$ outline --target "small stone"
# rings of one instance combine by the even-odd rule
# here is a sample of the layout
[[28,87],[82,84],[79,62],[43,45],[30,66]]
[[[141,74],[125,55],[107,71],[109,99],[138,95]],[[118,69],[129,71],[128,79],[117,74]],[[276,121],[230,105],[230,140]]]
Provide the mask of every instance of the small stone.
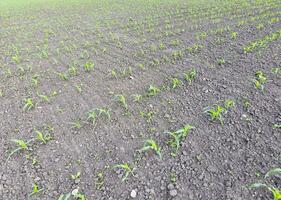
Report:
[[134,188],[134,190],[132,190],[130,195],[131,195],[132,198],[135,198],[137,196],[137,192]]
[[175,197],[177,194],[177,190],[174,189],[170,191],[169,194],[173,197]]
[[167,190],[171,190],[174,189],[174,185],[170,183],[167,187],[169,189]]

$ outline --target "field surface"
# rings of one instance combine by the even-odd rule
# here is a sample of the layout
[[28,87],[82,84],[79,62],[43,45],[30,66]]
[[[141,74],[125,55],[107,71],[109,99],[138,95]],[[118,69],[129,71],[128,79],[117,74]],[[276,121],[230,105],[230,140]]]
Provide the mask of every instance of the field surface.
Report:
[[[281,176],[281,0],[102,0],[58,0],[1,0],[0,5],[0,200],[124,200],[128,199],[155,200],[271,200],[275,191],[275,200],[280,200]],[[259,185],[254,183],[263,183],[268,185]]]

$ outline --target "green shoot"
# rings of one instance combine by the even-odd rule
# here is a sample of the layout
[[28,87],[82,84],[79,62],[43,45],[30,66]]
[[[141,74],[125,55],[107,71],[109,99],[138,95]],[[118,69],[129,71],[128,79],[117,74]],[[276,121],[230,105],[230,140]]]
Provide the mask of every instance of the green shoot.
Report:
[[194,80],[197,74],[197,71],[194,69],[192,69],[190,70],[185,73],[184,74],[184,79],[188,82],[189,82],[190,85]]
[[255,74],[255,79],[253,81],[255,88],[262,90],[264,90],[264,85],[267,81],[267,79],[265,75],[262,71],[257,71]]
[[99,172],[97,175],[96,186],[97,190],[101,190],[104,185],[104,176],[102,172]]
[[121,104],[121,106],[125,108],[125,110],[128,110],[128,106],[126,102],[126,99],[124,95],[119,94],[114,96],[116,97],[114,98],[117,102]]
[[33,139],[26,142],[23,140],[18,139],[17,139],[10,140],[13,142],[19,147],[15,149],[8,155],[7,160],[9,160],[11,156],[20,151],[27,151],[28,149],[28,144],[33,141]]
[[176,131],[172,132],[164,132],[167,133],[170,137],[171,138],[167,143],[167,144],[174,148],[175,148],[176,152],[171,155],[176,155],[176,154],[178,151],[180,147],[181,142],[184,140],[190,131],[190,130],[195,129],[195,127],[189,124],[186,125],[182,128]]
[[118,168],[122,170],[123,170],[123,175],[122,182],[126,180],[127,180],[129,175],[135,176],[134,174],[135,168],[133,168],[127,163],[123,163],[125,164],[118,164],[113,166],[113,168]]
[[155,152],[160,158],[161,160],[162,156],[161,153],[161,149],[156,142],[152,139],[147,139],[149,140],[146,140],[144,145],[142,149],[139,150],[139,152],[146,152],[150,150],[156,151]]
[[281,129],[281,124],[274,124],[273,127],[273,129]]
[[48,96],[47,95],[39,94],[37,91],[37,95],[44,101],[48,103],[50,103],[50,100]]
[[67,81],[69,79],[66,73],[62,72],[55,72],[59,77],[61,80]]
[[[280,190],[277,188],[271,185],[264,183],[254,183],[249,186],[249,189],[254,189],[265,188],[267,189],[272,193],[274,200],[281,200],[281,190]],[[275,175],[280,174],[281,174],[281,168],[277,168],[273,169],[266,173],[265,177],[263,178],[268,178]]]
[[143,97],[142,95],[138,94],[134,94],[132,95],[134,99],[134,102],[140,102]]
[[52,137],[51,136],[46,134],[45,136],[42,132],[41,132],[37,130],[34,131],[37,133],[37,140],[43,143],[44,144],[48,144],[46,143],[52,139]]
[[154,96],[161,91],[160,90],[160,89],[152,85],[150,85],[148,89],[148,96]]
[[64,194],[60,195],[59,199],[57,200],[70,200],[71,194],[72,193],[67,193],[69,194]]
[[223,118],[222,116],[225,110],[222,106],[218,105],[214,105],[213,107],[209,108],[207,108],[204,112],[208,113],[211,117],[211,119],[212,121],[219,120],[223,126]]
[[218,64],[221,65],[223,65],[227,62],[222,58],[218,60]]
[[32,193],[29,194],[29,198],[30,197],[44,190],[43,189],[42,187],[40,190],[37,184],[33,184],[33,186]]
[[34,104],[32,98],[27,98],[23,100],[25,101],[24,102],[25,104],[23,108],[24,111],[28,111],[32,109],[34,106]]
[[94,62],[93,61],[89,61],[85,63],[84,68],[86,72],[89,72],[94,69]]
[[71,178],[72,180],[76,180],[80,178],[81,176],[81,172],[77,172],[76,174],[71,174]]
[[177,78],[173,78],[172,81],[172,89],[174,89],[178,87],[182,84],[181,80],[180,80]]
[[111,118],[110,114],[110,110],[106,108],[97,108],[93,109],[88,112],[87,113],[87,121],[89,121],[94,125],[95,125],[97,117],[105,116],[106,117],[109,119]]
[[235,103],[234,102],[233,100],[229,99],[223,101],[223,105],[215,104],[212,107],[208,107],[204,109],[204,113],[206,113],[210,116],[212,121],[216,121],[216,120],[220,121],[221,125],[223,125],[223,115],[227,113],[229,109],[233,107]]
[[82,128],[82,125],[80,121],[78,120],[74,122],[69,123],[73,126],[70,128],[76,129],[78,129]]

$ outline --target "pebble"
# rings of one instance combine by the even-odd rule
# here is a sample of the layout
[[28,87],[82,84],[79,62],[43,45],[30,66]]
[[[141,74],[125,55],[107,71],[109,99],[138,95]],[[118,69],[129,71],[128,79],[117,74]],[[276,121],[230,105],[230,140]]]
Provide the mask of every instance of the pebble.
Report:
[[173,197],[175,197],[177,194],[177,190],[174,189],[170,191],[169,194]]
[[170,190],[174,189],[174,185],[170,183],[170,184],[166,187]]
[[132,190],[130,195],[131,195],[132,198],[135,198],[137,196],[137,192],[134,188],[134,190]]

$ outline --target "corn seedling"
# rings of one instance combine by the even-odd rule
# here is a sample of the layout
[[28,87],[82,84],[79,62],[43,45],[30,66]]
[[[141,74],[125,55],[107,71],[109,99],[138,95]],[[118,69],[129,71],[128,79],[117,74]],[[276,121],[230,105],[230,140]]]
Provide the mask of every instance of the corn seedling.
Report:
[[70,200],[71,196],[71,193],[67,193],[69,194],[65,194],[59,195],[61,196],[57,199],[60,200]]
[[80,93],[82,93],[82,84],[78,85],[79,84],[75,84],[74,86],[76,90]]
[[38,185],[36,183],[34,184],[33,185],[32,193],[29,194],[29,197],[33,196],[42,191],[43,191],[43,188],[39,189]]
[[161,153],[161,149],[156,142],[152,139],[147,139],[149,140],[146,140],[144,145],[142,149],[139,150],[140,153],[146,152],[151,150],[155,151],[155,152],[160,158],[161,160],[162,156]]
[[73,64],[69,67],[68,71],[69,75],[74,76],[78,75],[77,74],[77,66],[74,64]]
[[117,168],[122,170],[123,171],[123,175],[122,182],[126,180],[127,180],[129,175],[135,176],[134,174],[135,168],[133,168],[127,163],[123,163],[125,164],[118,164],[113,166],[113,168]]
[[179,149],[182,141],[184,140],[190,131],[190,130],[195,129],[195,127],[189,124],[187,124],[182,128],[176,131],[172,132],[164,132],[169,135],[171,139],[169,140],[168,140],[167,144],[171,146],[173,148],[175,148],[175,152],[171,154],[174,156],[175,156]]
[[89,61],[85,63],[84,68],[86,72],[89,72],[94,69],[94,62],[93,61]]
[[274,124],[273,127],[273,129],[281,129],[281,124]]
[[194,68],[190,70],[185,73],[184,74],[184,79],[190,84],[193,82],[197,74],[197,72]]
[[33,99],[31,98],[27,98],[25,99],[24,100],[24,104],[25,102],[23,109],[24,111],[28,111],[32,109],[34,106]]
[[205,109],[204,113],[205,112],[208,113],[211,117],[211,119],[212,121],[219,120],[223,126],[223,118],[222,116],[224,112],[225,111],[223,107],[219,105],[215,105],[210,108]]
[[126,102],[126,99],[124,95],[118,94],[119,95],[115,95],[114,100],[115,98],[115,102],[116,100],[121,106],[125,108],[125,110],[128,110],[128,106]]
[[106,108],[96,108],[94,109],[93,109],[88,112],[87,113],[87,121],[90,121],[94,126],[96,122],[96,120],[97,118],[103,116],[107,117],[109,119],[111,118],[110,114],[110,110]]
[[148,124],[149,123],[152,121],[152,120],[154,113],[150,111],[148,112],[140,111],[140,113],[141,117],[145,118]]
[[173,78],[172,81],[172,89],[174,89],[178,87],[182,84],[181,80],[180,80],[177,78]]
[[227,62],[222,58],[218,60],[218,64],[221,65],[223,65]]
[[231,32],[231,37],[232,39],[236,39],[237,37],[237,32]]
[[134,94],[132,95],[134,99],[133,101],[136,102],[140,102],[143,97],[142,95],[138,94]]
[[148,89],[148,96],[154,96],[160,92],[160,89],[152,85],[150,85]]
[[67,81],[69,79],[67,74],[63,72],[55,72],[61,80]]
[[41,132],[37,130],[35,130],[35,131],[37,135],[37,139],[38,141],[44,143],[42,144],[47,144],[47,142],[48,142],[53,139],[52,138],[51,136],[47,134],[45,135]]
[[271,71],[272,73],[277,75],[277,76],[281,77],[281,68],[279,67],[275,67],[271,69]]
[[74,122],[69,123],[73,126],[71,128],[75,129],[79,129],[82,128],[82,124],[81,124],[80,120],[78,120]]
[[48,103],[50,103],[50,100],[48,96],[47,95],[39,94],[37,91],[37,96],[39,97],[44,101]]
[[[249,189],[254,189],[265,188],[271,192],[273,196],[273,199],[276,200],[281,200],[281,190],[269,184],[263,183],[254,183],[249,186]],[[281,174],[281,168],[277,168],[273,169],[266,173],[266,174],[264,178],[268,178],[273,176],[276,175]]]
[[255,74],[255,79],[253,81],[255,88],[259,89],[264,90],[264,85],[267,81],[267,79],[265,75],[262,71],[257,71]]
[[113,69],[110,71],[110,75],[115,78],[117,78],[117,73],[115,69]]
[[223,102],[224,105],[214,104],[212,107],[208,107],[204,109],[204,113],[206,113],[210,116],[212,121],[216,121],[216,120],[220,121],[221,125],[223,125],[223,115],[227,113],[229,109],[233,107],[234,105],[234,101],[229,99],[228,99],[224,101]]
[[250,101],[248,100],[250,99],[244,98],[243,99],[243,108],[246,110],[248,110],[251,105]]
[[17,148],[11,151],[11,154],[10,152],[7,158],[7,160],[9,160],[11,156],[20,151],[27,151],[28,149],[28,144],[32,142],[34,140],[32,139],[26,142],[23,140],[17,139],[13,139],[12,142],[14,142],[17,146]]
[[34,75],[33,77],[32,75],[31,82],[32,86],[34,87],[38,87],[39,81],[39,75]]
[[101,172],[100,171],[97,175],[97,179],[95,185],[96,183],[96,186],[97,190],[101,190],[103,188],[104,184],[104,174]]
[[81,172],[77,172],[76,174],[71,174],[71,176],[70,176],[73,181],[74,179],[74,181],[80,178],[81,176]]

